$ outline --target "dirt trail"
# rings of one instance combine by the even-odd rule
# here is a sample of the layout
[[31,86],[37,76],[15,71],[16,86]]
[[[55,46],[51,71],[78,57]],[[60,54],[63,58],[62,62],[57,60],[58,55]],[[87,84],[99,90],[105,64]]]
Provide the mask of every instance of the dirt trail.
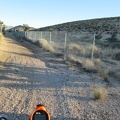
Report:
[[90,120],[92,119],[97,120],[109,119],[111,120],[120,118],[120,105],[119,103],[120,99],[120,95],[116,88],[112,87],[107,87],[108,92],[108,96],[105,102],[101,102],[95,101],[91,98],[90,93],[92,86],[101,86],[105,87],[106,83],[99,79],[95,79],[91,78],[89,74],[86,74],[81,71],[75,71],[67,67],[62,59],[63,58],[57,58],[55,54],[44,52],[42,49],[24,41],[21,42],[20,40],[16,41],[14,37],[9,34],[4,40],[0,40],[0,114],[4,113],[8,115],[10,119],[8,120],[28,120],[30,114],[36,106],[38,104],[44,104],[47,108],[47,109],[51,116],[51,120],[83,120],[81,119]]

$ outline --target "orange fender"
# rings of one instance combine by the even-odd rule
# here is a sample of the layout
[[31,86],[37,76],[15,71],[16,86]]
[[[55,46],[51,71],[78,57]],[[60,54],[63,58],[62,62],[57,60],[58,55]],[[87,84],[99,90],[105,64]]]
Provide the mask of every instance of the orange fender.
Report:
[[37,105],[36,109],[34,110],[30,116],[30,120],[33,120],[34,114],[38,111],[42,111],[46,114],[47,120],[50,120],[50,116],[45,107],[46,106],[39,104],[41,105]]

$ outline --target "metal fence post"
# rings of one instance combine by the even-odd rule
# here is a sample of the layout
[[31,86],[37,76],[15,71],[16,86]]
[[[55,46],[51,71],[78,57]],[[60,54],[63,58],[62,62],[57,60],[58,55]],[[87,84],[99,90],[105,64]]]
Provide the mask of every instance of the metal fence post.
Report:
[[51,31],[50,33],[50,46],[51,44]]
[[36,38],[36,31],[34,31],[34,40],[38,40]]
[[66,60],[66,47],[67,37],[67,33],[65,33],[65,37],[64,48],[64,60]]
[[42,31],[41,33],[41,41],[42,39]]
[[24,36],[26,39],[26,31],[24,31]]
[[91,60],[93,60],[94,51],[95,43],[95,34],[94,32],[94,36],[92,49]]

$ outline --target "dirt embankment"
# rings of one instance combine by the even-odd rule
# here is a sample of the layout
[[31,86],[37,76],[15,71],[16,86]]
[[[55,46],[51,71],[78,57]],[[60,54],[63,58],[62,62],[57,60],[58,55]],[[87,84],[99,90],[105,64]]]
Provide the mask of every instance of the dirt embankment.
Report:
[[[12,35],[7,35],[5,39],[0,41],[0,113],[3,114],[3,113],[7,114],[10,119],[8,120],[28,120],[30,114],[36,106],[36,105],[40,103],[46,105],[47,109],[51,116],[51,120],[92,120],[90,119],[97,120],[119,120],[120,116],[120,103],[119,105],[120,98],[120,94],[118,90],[113,86],[106,83],[101,80],[101,78],[96,77],[91,77],[91,74],[84,73],[84,72],[79,70],[69,69],[65,64],[62,58],[58,58],[52,53],[45,52],[41,49],[29,43],[25,42],[16,41]],[[104,87],[107,91],[107,96],[105,102],[96,101],[91,98],[91,89],[95,86],[100,86]]]

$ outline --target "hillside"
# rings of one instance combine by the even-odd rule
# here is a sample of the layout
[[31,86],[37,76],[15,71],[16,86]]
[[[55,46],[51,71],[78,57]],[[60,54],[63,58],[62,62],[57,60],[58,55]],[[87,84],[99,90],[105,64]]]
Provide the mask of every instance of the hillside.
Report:
[[8,30],[12,28],[14,26],[11,26],[5,25],[5,30]]
[[36,30],[43,31],[51,31],[49,30],[63,31],[74,32],[72,31],[77,32],[95,32],[93,31],[98,32],[107,32],[107,33],[111,31],[114,31],[119,32],[120,30],[120,17],[109,17],[111,18],[106,18],[94,19],[86,20],[76,21],[64,23],[63,24],[59,24],[51,26],[43,27]]
[[[13,27],[8,30],[10,31],[24,31],[24,27],[22,25],[18,25],[18,26]],[[34,30],[36,28],[31,27],[27,28],[30,30]]]

